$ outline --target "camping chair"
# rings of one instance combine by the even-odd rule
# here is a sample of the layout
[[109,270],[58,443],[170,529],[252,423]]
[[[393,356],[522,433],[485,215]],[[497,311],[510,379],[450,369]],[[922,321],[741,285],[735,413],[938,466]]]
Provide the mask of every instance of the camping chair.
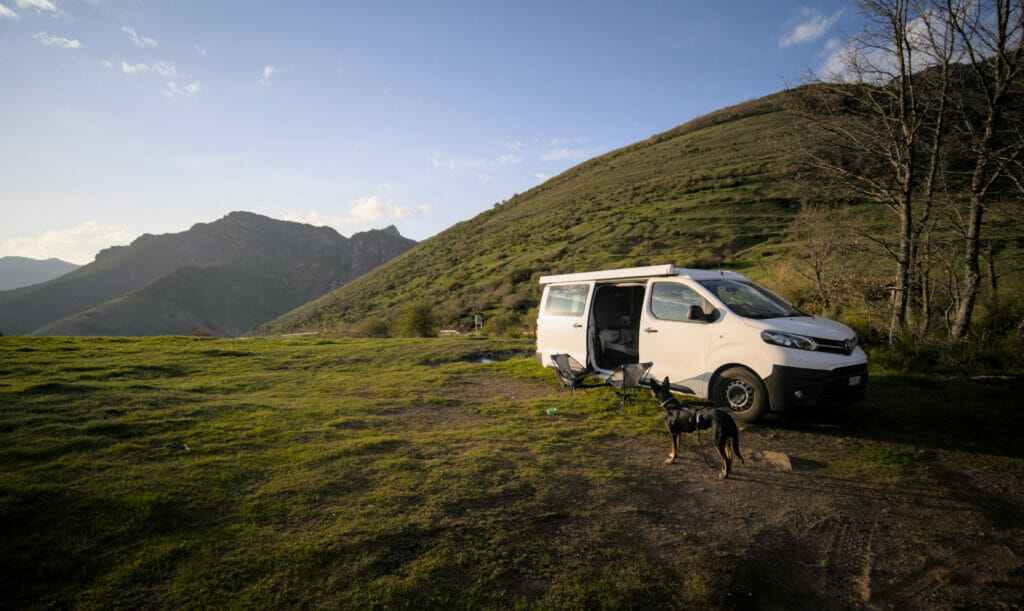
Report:
[[616,396],[611,400],[620,399],[620,412],[624,409],[627,400],[640,400],[639,396],[641,385],[653,363],[648,362],[644,363],[627,363],[619,366],[604,378],[605,383],[613,387]]
[[585,379],[595,374],[592,369],[583,365],[568,354],[552,354],[551,360],[555,367],[556,377],[562,385],[557,398],[566,388],[571,389],[574,400],[576,397],[576,390],[579,389],[586,391],[587,388],[599,387],[601,384],[585,384]]

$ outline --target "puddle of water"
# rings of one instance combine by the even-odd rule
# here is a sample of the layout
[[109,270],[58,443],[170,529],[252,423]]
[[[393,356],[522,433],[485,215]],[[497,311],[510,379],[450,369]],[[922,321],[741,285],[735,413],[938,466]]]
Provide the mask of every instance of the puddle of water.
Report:
[[524,358],[530,355],[532,353],[525,351],[510,351],[512,352],[490,353],[479,354],[468,359],[468,362],[479,364],[484,364],[505,361],[515,358]]

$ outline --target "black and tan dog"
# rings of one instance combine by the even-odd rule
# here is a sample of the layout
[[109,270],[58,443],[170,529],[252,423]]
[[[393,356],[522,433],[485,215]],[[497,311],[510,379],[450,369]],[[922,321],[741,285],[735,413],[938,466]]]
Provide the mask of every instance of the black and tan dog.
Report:
[[655,380],[651,380],[650,385],[652,394],[660,403],[663,411],[664,419],[672,438],[672,451],[665,463],[672,464],[676,458],[680,434],[711,428],[712,443],[725,464],[719,478],[727,478],[730,470],[733,456],[738,457],[745,465],[745,461],[739,451],[737,424],[729,414],[721,410],[713,408],[693,408],[683,407],[677,399],[670,393],[669,380],[667,376],[661,385]]

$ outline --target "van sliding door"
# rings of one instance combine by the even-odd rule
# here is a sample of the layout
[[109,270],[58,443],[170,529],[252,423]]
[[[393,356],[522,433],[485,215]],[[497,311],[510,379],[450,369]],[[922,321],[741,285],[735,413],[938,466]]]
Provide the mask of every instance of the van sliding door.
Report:
[[684,389],[698,396],[705,396],[710,375],[707,369],[710,335],[715,325],[702,321],[689,320],[690,305],[702,306],[704,299],[692,288],[678,281],[656,281],[651,283],[641,320],[639,343],[640,362],[654,362],[649,374],[659,382],[668,376],[673,387],[680,390]]

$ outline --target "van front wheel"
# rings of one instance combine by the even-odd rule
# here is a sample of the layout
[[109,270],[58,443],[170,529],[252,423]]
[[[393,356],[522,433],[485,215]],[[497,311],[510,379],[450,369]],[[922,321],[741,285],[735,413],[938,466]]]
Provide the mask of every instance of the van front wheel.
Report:
[[758,419],[767,409],[768,405],[767,392],[761,380],[750,370],[739,367],[734,367],[725,370],[716,378],[712,387],[712,397],[717,406],[727,411],[735,420],[743,422],[752,422]]

